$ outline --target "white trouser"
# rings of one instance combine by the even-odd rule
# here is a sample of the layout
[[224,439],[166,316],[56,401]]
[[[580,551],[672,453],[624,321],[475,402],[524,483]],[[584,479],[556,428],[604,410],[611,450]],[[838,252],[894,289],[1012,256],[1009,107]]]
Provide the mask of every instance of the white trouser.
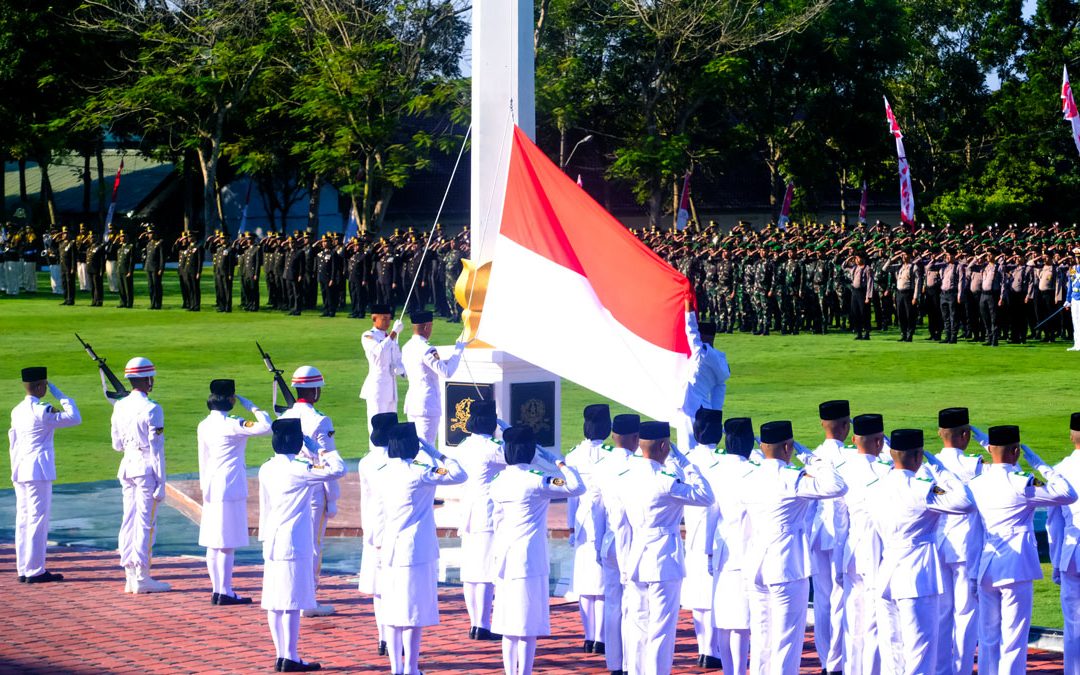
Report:
[[892,639],[892,658],[884,656],[883,672],[892,672],[896,675],[925,675],[934,672],[937,644],[939,611],[938,607],[940,595],[892,600],[881,600],[878,605],[879,609],[884,609],[893,625],[890,632]]
[[674,655],[677,621],[680,608],[680,592],[682,579],[653,582],[629,582],[623,600],[627,615],[627,624],[632,627],[634,642],[627,641],[629,675],[666,675],[671,672]]
[[417,416],[409,415],[407,419],[415,424],[418,438],[424,440],[433,445],[437,445],[438,431],[440,416]]
[[1064,621],[1064,674],[1069,675],[1080,675],[1080,574],[1062,572],[1060,576],[1061,580],[1061,604]]
[[79,262],[77,265],[77,273],[79,290],[84,291],[89,290],[90,283],[88,269],[85,262]]
[[316,590],[318,589],[321,570],[322,546],[328,519],[325,488],[320,483],[312,492],[312,500],[311,505],[314,528],[314,542],[313,559],[314,581]]
[[937,675],[951,675],[955,673],[964,673],[969,674],[973,671],[975,652],[977,641],[977,595],[974,582],[968,578],[969,567],[966,562],[945,563],[942,567],[943,593],[939,602],[939,642],[936,670]]
[[15,546],[18,575],[28,577],[40,575],[46,571],[45,563],[52,490],[52,482],[48,480],[13,482],[16,500]]
[[814,594],[814,640],[822,669],[831,672],[843,670],[843,656],[844,652],[843,631],[844,585],[835,583],[836,573],[833,551],[812,548],[812,579]]
[[118,283],[118,267],[115,261],[110,260],[106,260],[105,265],[105,275],[110,293],[118,293],[119,288]]
[[619,569],[614,555],[609,555],[603,561],[604,605],[604,614],[603,621],[606,665],[609,671],[625,670],[625,665],[623,645],[624,640],[623,627],[623,586],[621,582]]
[[63,295],[63,291],[61,273],[61,268],[59,264],[53,264],[49,266],[50,282],[51,290],[53,294]]
[[1027,645],[1033,602],[1033,583],[1029,580],[996,587],[980,583],[978,590],[979,636],[979,671],[988,675],[1022,675],[1026,672]]
[[751,626],[751,663],[750,672],[759,675],[788,675],[799,672],[805,629],[810,583],[809,578],[794,581],[768,585],[748,583]]
[[30,292],[37,292],[36,266],[36,262],[23,261],[23,287]]
[[850,571],[844,577],[845,599],[843,618],[844,638],[844,662],[843,672],[847,675],[876,675],[881,673],[881,659],[878,644],[876,606],[873,587],[860,575]]
[[397,412],[397,397],[391,397],[384,399],[376,397],[374,398],[366,398],[362,399],[365,404],[369,435],[372,429],[372,418],[377,414],[384,413]]
[[1074,339],[1074,348],[1080,351],[1080,302],[1075,301],[1070,304],[1070,310],[1072,319]]
[[153,494],[157,486],[157,479],[151,474],[138,477],[120,479],[123,497],[123,519],[119,530],[118,543],[120,562],[123,567],[141,567],[149,570],[156,520],[156,504]]
[[9,261],[4,264],[6,281],[6,289],[8,295],[19,295],[22,278],[22,263],[19,261]]

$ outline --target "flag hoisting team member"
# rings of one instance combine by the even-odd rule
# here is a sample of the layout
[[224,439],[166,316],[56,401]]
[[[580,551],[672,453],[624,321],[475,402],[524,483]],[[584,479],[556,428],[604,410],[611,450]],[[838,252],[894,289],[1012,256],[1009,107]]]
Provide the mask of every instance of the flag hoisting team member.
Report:
[[[942,560],[943,595],[939,602],[940,626],[937,673],[969,673],[973,671],[977,637],[977,595],[972,579],[972,569],[978,562],[982,544],[978,512],[972,511],[965,514],[944,516],[940,521],[938,545]],[[983,460],[981,454],[965,454],[973,433],[967,408],[958,407],[939,410],[938,421],[938,434],[944,445],[936,459],[951,473],[966,485],[983,471]]]
[[[216,379],[211,381],[207,407],[211,413],[198,425],[197,434],[200,486],[203,500],[198,544],[207,549],[206,562],[212,586],[211,602],[215,605],[251,604],[251,599],[238,597],[232,589],[232,575],[236,548],[249,545],[246,499],[248,495],[245,454],[248,437],[264,435],[271,433],[271,419],[269,414],[235,393],[235,381],[231,379]],[[228,414],[238,402],[255,416],[254,421]]]
[[316,607],[315,590],[316,577],[314,548],[316,523],[312,512],[313,492],[322,492],[327,482],[336,480],[345,474],[345,464],[336,450],[315,445],[303,431],[302,420],[294,417],[278,419],[272,423],[274,457],[264,463],[259,472],[260,498],[259,538],[263,543],[264,568],[261,607],[265,610],[277,655],[275,672],[302,672],[320,670],[320,664],[303,662],[297,654],[301,611]]
[[872,675],[882,672],[881,650],[879,646],[877,608],[880,598],[874,578],[882,558],[882,541],[874,522],[875,511],[880,505],[877,489],[881,481],[892,470],[892,462],[880,456],[885,445],[883,416],[871,413],[855,416],[851,422],[856,451],[835,467],[848,490],[838,505],[838,522],[843,526],[838,530],[834,551],[840,558],[839,572],[843,590],[844,672],[850,675]]
[[[838,582],[841,576],[839,565],[842,553],[836,549],[837,529],[842,526],[841,518],[842,500],[818,500],[810,505],[809,536],[814,607],[814,642],[823,671],[831,674],[843,672],[843,616],[844,594],[843,584]],[[816,458],[828,460],[835,468],[845,460],[843,450],[851,427],[850,405],[848,400],[831,400],[819,404],[819,416],[826,439],[812,452]]]
[[[502,635],[503,664],[506,675],[531,675],[533,668],[537,637],[550,635],[549,600],[549,563],[547,543],[547,512],[551,499],[581,496],[585,490],[578,472],[558,458],[552,457],[537,446],[533,429],[526,425],[508,427],[503,433],[505,458],[508,465],[491,483],[491,498],[495,506],[496,529],[492,549],[497,598],[492,625],[495,632]],[[534,467],[534,459],[554,466],[554,472],[546,472]]]
[[611,432],[610,410],[608,404],[591,404],[583,409],[583,426],[584,440],[568,453],[566,463],[579,473],[586,490],[582,496],[569,498],[567,504],[567,520],[570,531],[570,543],[574,550],[572,590],[578,597],[584,635],[583,652],[588,653],[606,654],[604,632],[604,585],[602,564],[597,553],[598,548],[597,535],[604,529],[599,520],[604,517],[599,486],[596,476],[600,463],[610,458],[612,446],[604,444]]
[[[35,583],[61,581],[64,575],[47,571],[45,562],[52,494],[52,483],[56,478],[54,435],[56,429],[76,426],[81,423],[81,416],[74,402],[49,381],[46,367],[28,367],[21,370],[22,382],[27,395],[11,412],[11,425],[8,433],[11,473],[16,501],[15,545],[18,582]],[[58,410],[41,400],[50,391],[63,409]]]
[[381,550],[385,520],[385,512],[376,486],[389,462],[387,451],[389,430],[399,422],[396,412],[385,412],[374,415],[370,421],[371,426],[369,452],[358,462],[358,476],[360,484],[361,524],[363,533],[361,562],[358,583],[358,592],[372,596],[374,614],[378,633],[377,652],[381,657],[386,655],[387,630],[383,618],[382,600],[379,585],[379,570],[381,566]]
[[433,313],[429,311],[417,311],[410,315],[414,334],[401,350],[401,360],[409,381],[404,407],[407,418],[416,425],[418,436],[430,445],[436,443],[441,416],[440,401],[440,380],[448,377],[456,370],[466,343],[456,342],[454,354],[446,361],[441,361],[435,348],[429,344],[433,326]]
[[[312,454],[308,459],[315,460],[317,452],[328,452],[336,450],[333,425],[330,419],[313,407],[320,398],[325,382],[321,372],[312,366],[301,366],[293,372],[291,383],[296,391],[296,402],[280,416],[281,419],[300,418],[305,438],[305,449]],[[319,582],[323,540],[328,520],[336,515],[340,488],[337,479],[323,481],[320,487],[311,491],[311,506],[315,528],[313,573],[316,590]],[[315,603],[315,607],[302,609],[301,615],[305,617],[316,616],[326,616],[334,613],[334,606]]]
[[372,420],[375,414],[397,412],[398,397],[396,377],[405,375],[401,360],[401,350],[397,341],[403,327],[401,321],[395,321],[391,329],[391,308],[384,304],[372,305],[371,312],[373,327],[363,334],[361,342],[368,364],[368,372],[360,392],[360,398],[365,401],[369,432],[372,430]]
[[436,486],[463,483],[468,477],[456,461],[441,454],[431,445],[423,444],[423,449],[431,463],[416,461],[422,442],[417,436],[415,424],[409,422],[396,425],[388,432],[388,462],[377,485],[385,516],[379,587],[388,635],[387,650],[392,674],[398,675],[417,675],[422,628],[439,624],[437,580],[439,552],[433,508]]
[[810,503],[815,500],[838,498],[846,492],[846,486],[827,459],[818,459],[809,467],[802,469],[789,464],[795,448],[791,424],[788,420],[764,423],[760,431],[760,442],[764,460],[743,479],[741,494],[748,516],[751,535],[746,548],[742,567],[749,590],[752,640],[751,671],[760,674],[784,675],[798,671],[805,628],[810,576],[808,543],[805,528]]
[[[750,618],[747,590],[742,568],[745,547],[750,535],[748,517],[739,495],[741,481],[753,467],[748,459],[755,442],[751,418],[729,418],[723,425],[725,450],[713,449],[714,463],[704,467],[704,475],[712,488],[718,505],[719,515],[714,531],[712,554],[713,587],[711,591],[713,624],[717,630],[716,646],[723,671],[729,675],[746,675],[750,641]],[[709,424],[701,431],[699,443],[719,438]],[[703,660],[703,667],[712,667],[710,660]]]
[[[1054,582],[1060,585],[1060,603],[1064,620],[1064,672],[1068,675],[1080,675],[1080,501],[1067,506],[1051,507],[1048,514],[1047,531],[1049,539]],[[1074,447],[1074,451],[1056,466],[1054,470],[1073,485],[1080,485],[1080,412],[1071,414],[1070,425],[1070,440]]]
[[612,448],[609,460],[597,466],[594,477],[600,491],[602,512],[599,518],[599,526],[603,528],[596,535],[596,553],[601,563],[604,589],[603,624],[606,666],[612,675],[620,675],[628,671],[627,656],[623,636],[623,623],[625,615],[623,608],[624,585],[619,561],[620,553],[628,548],[629,529],[620,526],[622,510],[618,505],[618,483],[639,444],[640,417],[635,414],[619,414],[612,419]]
[[[706,506],[714,501],[713,493],[696,468],[670,441],[670,428],[667,422],[642,422],[639,431],[639,444],[642,457],[629,460],[624,475],[619,477],[618,489],[621,526],[629,530],[629,545],[620,567],[626,586],[623,602],[627,625],[624,629],[629,672],[662,675],[670,672],[673,660],[681,585],[686,573],[680,526],[685,505]],[[665,463],[670,455],[681,471],[684,479],[666,470]],[[625,635],[628,626],[632,635]]]
[[[697,665],[711,670],[721,667],[718,648],[718,637],[712,614],[713,592],[712,563],[714,551],[714,533],[719,515],[719,504],[715,500],[705,506],[687,506],[684,510],[685,538],[685,558],[686,576],[681,587],[681,607],[691,610],[698,651]],[[693,430],[695,445],[686,455],[716,494],[715,487],[706,475],[706,471],[718,464],[715,448],[722,438],[723,430],[722,411],[699,407],[694,417]]]
[[461,564],[460,573],[466,608],[470,621],[470,639],[496,640],[501,637],[491,632],[495,577],[492,568],[492,543],[494,536],[494,505],[490,493],[491,484],[495,477],[507,465],[503,443],[493,438],[498,424],[495,401],[490,400],[476,400],[471,403],[465,429],[469,434],[460,445],[447,451],[456,459],[468,477],[462,492],[458,533],[461,540]]
[[678,442],[681,447],[688,450],[695,444],[693,437],[693,420],[697,410],[703,407],[722,411],[726,392],[726,383],[731,374],[725,354],[712,346],[716,330],[714,323],[702,323],[699,327],[696,312],[691,311],[690,302],[686,301],[685,329],[691,352],[684,398],[681,407],[676,413]]
[[155,580],[150,576],[150,564],[158,504],[165,499],[166,477],[163,412],[160,405],[148,397],[154,386],[156,374],[155,366],[146,358],[134,357],[125,365],[125,376],[129,381],[131,392],[114,404],[111,420],[112,447],[123,455],[117,476],[122,488],[124,512],[118,539],[120,558],[127,579],[124,591],[138,594],[168,591],[171,587],[168,583]]
[[875,523],[883,544],[883,555],[876,582],[881,598],[878,621],[879,636],[888,636],[888,653],[885,639],[881,639],[883,670],[900,675],[918,675],[934,672],[937,648],[949,649],[951,640],[938,640],[939,609],[938,604],[942,594],[942,564],[937,542],[939,520],[946,514],[965,514],[975,509],[970,494],[964,484],[930,455],[925,455],[929,476],[916,474],[924,464],[923,431],[918,429],[896,429],[890,435],[891,454],[894,467],[875,487],[876,510]]
[[[984,544],[974,576],[978,590],[979,652],[979,668],[992,675],[1000,673],[1021,674],[1026,671],[1027,645],[1033,602],[1033,580],[1043,578],[1033,526],[1034,511],[1040,506],[1061,506],[1076,503],[1077,493],[1069,483],[1026,446],[1021,446],[1019,427],[1013,425],[993,426],[988,431],[989,451],[993,462],[968,484],[978,510],[984,536]],[[1018,467],[1020,455],[1047,480],[1045,484]]]

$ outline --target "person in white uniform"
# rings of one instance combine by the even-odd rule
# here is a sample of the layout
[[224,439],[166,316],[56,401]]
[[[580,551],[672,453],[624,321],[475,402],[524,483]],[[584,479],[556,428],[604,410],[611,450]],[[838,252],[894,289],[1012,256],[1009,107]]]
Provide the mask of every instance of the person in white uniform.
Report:
[[[715,534],[720,513],[718,504],[715,500],[706,506],[687,506],[684,510],[686,576],[681,587],[681,607],[691,611],[698,648],[697,666],[716,670],[722,666],[718,648],[718,636],[712,615],[713,591],[712,563],[714,555]],[[694,431],[695,447],[686,454],[716,495],[716,490],[707,474],[720,466],[716,447],[723,437],[722,411],[699,407],[694,418]]]
[[391,327],[391,309],[388,305],[376,304],[371,307],[372,328],[363,333],[361,342],[368,364],[368,371],[359,395],[365,403],[369,434],[372,430],[372,421],[375,414],[397,412],[398,393],[396,378],[405,374],[401,361],[401,350],[398,344],[398,338],[404,326],[398,321]]
[[[231,379],[216,379],[210,382],[210,395],[206,403],[210,413],[198,426],[197,435],[200,487],[202,494],[202,514],[199,533],[199,545],[206,548],[206,563],[212,586],[211,604],[216,605],[251,604],[251,599],[238,597],[231,586],[236,547],[248,546],[246,448],[248,437],[270,434],[272,421],[269,414],[235,393],[235,381]],[[238,402],[252,414],[254,421],[228,414]]]
[[[468,476],[456,461],[441,454],[437,449],[418,438],[415,425],[409,422],[391,427],[388,436],[388,463],[377,485],[385,516],[379,586],[388,634],[387,649],[392,675],[417,675],[422,628],[439,624],[438,596],[437,587],[439,550],[433,508],[436,486],[464,483]],[[424,461],[416,460],[422,445],[425,456]]]
[[839,570],[844,602],[843,627],[844,664],[847,675],[874,675],[882,671],[881,651],[878,644],[877,607],[881,598],[874,580],[882,558],[882,541],[872,516],[879,503],[877,489],[881,481],[892,469],[892,460],[880,457],[884,446],[884,428],[882,415],[870,413],[856,416],[851,422],[856,450],[835,466],[848,491],[838,502],[838,523],[842,526],[837,530],[834,551],[840,558]]
[[150,565],[158,503],[165,500],[166,474],[163,410],[159,404],[148,397],[154,386],[156,374],[155,366],[145,357],[134,357],[125,365],[125,375],[132,389],[128,395],[114,404],[111,420],[112,447],[123,455],[117,476],[121,484],[123,499],[123,517],[118,538],[120,561],[127,579],[124,591],[138,594],[169,591],[172,586],[150,577]]
[[1080,247],[1073,249],[1073,264],[1068,266],[1065,281],[1065,298],[1064,307],[1069,309],[1073,327],[1074,346],[1068,348],[1068,351],[1080,351]]
[[[1068,675],[1080,675],[1080,500],[1070,505],[1053,507],[1048,510],[1047,529],[1050,545],[1053,580],[1060,585],[1060,602],[1064,620],[1064,672]],[[1070,438],[1074,451],[1054,467],[1055,471],[1072,485],[1080,485],[1080,412],[1071,414],[1070,427]]]
[[639,446],[638,433],[641,419],[635,414],[619,414],[612,419],[612,448],[610,458],[597,466],[592,479],[599,486],[602,512],[599,519],[600,529],[596,535],[597,556],[602,566],[604,593],[604,608],[603,623],[606,665],[612,675],[622,675],[628,671],[627,652],[625,648],[623,599],[624,589],[619,560],[629,543],[629,531],[616,519],[622,519],[618,485],[630,459]]
[[[331,420],[313,406],[321,399],[321,391],[326,383],[320,371],[313,366],[301,366],[293,372],[291,383],[296,392],[296,403],[281,415],[281,419],[300,418],[305,437],[305,452],[310,451],[311,455],[308,459],[316,460],[315,452],[336,450],[334,435],[335,431]],[[321,569],[322,547],[328,520],[336,516],[340,487],[336,478],[321,482],[320,488],[311,491],[312,500],[311,507],[315,524],[314,557],[313,569],[315,585],[317,590]],[[315,607],[302,609],[301,617],[326,616],[335,613],[332,605],[317,603]]]
[[396,412],[377,413],[370,421],[371,427],[368,453],[358,461],[358,475],[360,486],[362,541],[362,551],[358,582],[358,592],[371,596],[378,634],[377,653],[381,656],[387,656],[387,638],[388,632],[383,619],[382,597],[379,586],[379,570],[381,566],[381,553],[385,516],[379,492],[376,486],[389,462],[387,453],[388,435],[390,429],[399,423]]
[[315,608],[314,536],[315,524],[311,508],[312,492],[323,490],[323,485],[344,475],[345,465],[337,450],[316,447],[303,431],[301,419],[283,418],[272,423],[274,457],[263,464],[259,471],[260,503],[259,539],[263,544],[264,566],[261,607],[265,610],[277,656],[275,672],[302,672],[320,670],[320,664],[303,662],[298,655],[301,610]]
[[816,459],[811,467],[799,468],[790,463],[795,447],[791,424],[788,420],[763,423],[760,429],[760,448],[764,458],[743,480],[740,493],[749,520],[751,536],[744,553],[743,570],[749,593],[751,621],[751,672],[758,674],[786,675],[798,671],[804,635],[811,574],[806,526],[809,506],[815,500],[840,498],[846,491],[846,486],[828,459]]
[[[829,675],[835,675],[844,671],[843,617],[844,613],[844,584],[836,582],[842,576],[839,567],[843,552],[836,550],[837,529],[842,527],[842,500],[819,500],[811,504],[810,532],[809,537],[812,575],[815,647],[823,670]],[[827,460],[836,468],[845,460],[843,450],[851,428],[850,403],[846,400],[831,400],[819,404],[819,418],[826,438],[813,452],[814,456]]]
[[891,654],[882,646],[883,669],[887,672],[906,675],[919,675],[935,672],[937,648],[949,648],[951,641],[938,641],[939,619],[938,604],[943,592],[941,558],[938,548],[938,521],[946,514],[965,514],[975,509],[967,487],[931,456],[926,455],[928,475],[917,473],[923,465],[923,431],[918,429],[896,429],[890,434],[891,454],[895,466],[875,487],[877,503],[873,518],[883,544],[882,562],[876,576],[877,589],[883,601],[878,607],[885,611],[878,618],[879,626],[889,625],[891,636]]
[[550,635],[549,603],[549,563],[547,541],[547,514],[551,499],[581,496],[586,490],[577,471],[558,458],[553,471],[545,471],[532,464],[539,454],[533,429],[526,425],[508,427],[503,433],[505,458],[508,465],[491,483],[491,498],[496,508],[496,528],[492,550],[497,600],[494,610],[493,629],[502,636],[503,663],[505,675],[531,675],[533,668],[537,637]]
[[[1033,581],[1043,577],[1033,526],[1034,511],[1040,506],[1052,507],[1073,504],[1078,498],[1072,485],[1029,448],[1020,445],[1020,428],[1011,424],[988,428],[989,453],[993,462],[968,484],[980,516],[984,541],[978,565],[973,571],[978,590],[979,652],[979,670],[990,675],[1004,674],[1019,675],[1026,672],[1027,646],[1033,602]],[[1022,453],[1032,468],[1043,475],[1045,484],[1017,466]]]
[[583,440],[568,453],[566,463],[578,472],[587,490],[582,496],[569,498],[567,504],[567,521],[570,532],[570,543],[574,550],[572,592],[578,596],[579,608],[584,634],[583,653],[606,654],[604,638],[604,591],[603,570],[598,554],[597,533],[604,528],[600,523],[603,513],[599,485],[593,476],[601,463],[609,459],[613,447],[605,443],[611,431],[610,408],[605,404],[590,404],[583,409]]
[[433,314],[429,311],[416,311],[409,316],[413,326],[413,335],[402,349],[401,358],[409,384],[405,399],[404,410],[407,419],[416,425],[418,436],[429,444],[436,444],[439,424],[441,418],[440,395],[440,381],[448,377],[456,370],[466,343],[456,342],[454,354],[446,361],[441,360],[435,348],[429,342],[433,326]]
[[685,329],[691,352],[684,397],[681,406],[675,413],[678,444],[688,451],[695,443],[693,437],[693,420],[697,410],[702,407],[719,410],[723,410],[727,383],[731,373],[725,354],[712,347],[716,331],[715,324],[709,323],[698,324],[696,312],[691,311],[687,301],[685,319]]
[[[713,489],[719,512],[713,535],[712,560],[713,587],[710,592],[713,624],[717,630],[716,645],[722,670],[729,675],[746,675],[749,654],[750,622],[748,598],[742,568],[745,546],[750,536],[748,518],[739,495],[741,481],[754,467],[747,461],[754,444],[754,433],[751,418],[730,418],[724,422],[724,450],[714,449],[714,463],[703,467],[704,476]],[[701,667],[712,668],[715,662],[704,659]]]
[[469,434],[457,447],[448,449],[448,455],[454,458],[468,475],[462,494],[458,532],[461,542],[461,578],[466,608],[470,621],[470,639],[497,640],[502,637],[491,631],[495,578],[492,568],[492,544],[495,530],[494,515],[495,506],[490,494],[490,486],[495,477],[506,465],[503,442],[494,438],[498,422],[495,402],[491,400],[477,400],[471,404],[469,417],[466,422],[466,430]]
[[[21,377],[27,396],[11,411],[11,425],[8,432],[11,475],[16,501],[15,541],[17,576],[20,583],[41,583],[63,580],[63,574],[49,572],[46,568],[46,551],[51,507],[52,485],[56,478],[54,434],[57,429],[78,426],[82,419],[74,401],[48,380],[46,367],[22,368]],[[59,403],[60,410],[41,400],[49,391]]]
[[[966,514],[946,515],[939,522],[938,544],[942,559],[943,596],[939,602],[940,626],[937,673],[941,675],[952,673],[969,673],[973,671],[977,637],[977,594],[971,579],[972,567],[978,560],[982,544],[981,530],[977,513],[973,511]],[[951,473],[966,485],[983,471],[983,459],[980,453],[965,454],[972,436],[968,408],[943,408],[938,415],[938,434],[944,446],[936,456],[938,461]]]
[[[619,565],[626,585],[623,600],[627,623],[632,624],[633,641],[626,642],[628,670],[631,674],[664,675],[672,670],[681,585],[686,574],[684,547],[680,527],[685,506],[707,506],[714,501],[713,493],[696,468],[670,441],[670,428],[668,422],[642,422],[639,431],[640,457],[630,458],[618,484],[623,526],[629,530],[629,545]],[[684,475],[682,480],[664,465],[670,456]]]

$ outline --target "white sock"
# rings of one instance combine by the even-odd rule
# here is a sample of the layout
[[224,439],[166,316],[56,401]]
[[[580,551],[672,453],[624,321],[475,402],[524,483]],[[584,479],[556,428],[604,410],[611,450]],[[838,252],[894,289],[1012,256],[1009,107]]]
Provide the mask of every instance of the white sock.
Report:
[[481,598],[477,587],[482,585],[475,582],[463,582],[463,592],[464,600],[471,627],[475,627],[479,626],[480,614],[482,613]]
[[418,662],[421,640],[421,633],[422,629],[419,627],[403,628],[402,644],[404,648],[403,671],[404,675],[413,675],[420,672],[418,668]]
[[391,673],[396,674],[404,673],[402,664],[403,628],[395,626],[389,626],[387,636],[387,650],[391,669]]
[[529,637],[522,637],[518,639],[518,675],[531,675],[532,671],[535,654],[537,638],[534,635]]
[[218,572],[217,558],[220,552],[219,549],[211,548],[207,548],[205,559],[208,572],[211,582],[213,593],[220,593],[221,584]]
[[218,559],[219,575],[219,586],[221,590],[217,592],[226,595],[234,595],[232,585],[233,566],[235,554],[235,549],[223,549],[219,551]]
[[479,584],[480,588],[481,602],[480,622],[476,626],[490,630],[492,621],[494,590],[494,583]]
[[579,597],[579,609],[582,621],[585,640],[604,643],[604,596],[584,595]]
[[282,626],[284,630],[285,646],[285,653],[282,657],[295,661],[300,661],[298,654],[298,643],[300,628],[300,610],[287,610],[283,612]]
[[718,649],[723,671],[727,675],[747,675],[747,661],[749,653],[749,630],[718,629]]
[[518,653],[517,644],[518,638],[510,636],[504,636],[502,642],[502,649],[505,675],[518,675],[517,669]]
[[698,646],[698,653],[710,656],[716,656],[716,630],[713,625],[712,616],[712,610],[700,610],[694,609],[692,614]]
[[276,658],[283,658],[283,648],[285,641],[281,624],[283,612],[278,610],[267,610],[267,619],[273,642],[275,646]]

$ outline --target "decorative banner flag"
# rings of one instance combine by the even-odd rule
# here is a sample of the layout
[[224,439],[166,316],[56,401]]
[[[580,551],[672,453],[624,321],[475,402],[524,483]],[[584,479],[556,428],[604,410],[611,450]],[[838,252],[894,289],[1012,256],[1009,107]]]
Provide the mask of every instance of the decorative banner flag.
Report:
[[865,225],[867,218],[868,190],[866,181],[864,180],[862,184],[861,196],[859,209],[858,220],[859,223]]
[[579,187],[583,187],[583,183],[581,174],[580,173],[577,175],[577,179],[576,183]]
[[254,181],[253,181],[249,175],[244,203],[242,210],[238,234],[243,234],[246,230],[246,226],[248,214],[248,210]]
[[106,223],[105,238],[111,234],[111,226],[114,218],[119,188],[121,180],[121,175],[124,168],[124,159],[121,157],[121,162],[115,177],[111,203],[107,212]]
[[350,208],[350,215],[344,236],[344,241],[347,242],[358,236],[359,230],[358,214],[357,209],[354,207]]
[[505,198],[477,338],[487,343],[654,419],[669,420],[683,400],[691,358],[683,304],[695,297],[689,281],[646,246],[577,185],[534,144],[520,128],[516,128],[508,151]]
[[1080,114],[1075,103],[1067,71],[1067,67],[1063,67],[1063,79],[1061,96],[1062,100],[1062,111],[1065,119],[1071,123],[1073,140],[1079,152],[1080,150]]
[[681,231],[685,229],[689,218],[689,209],[690,179],[691,173],[689,170],[685,173],[681,197],[677,215],[676,230]]
[[911,228],[914,229],[914,203],[912,185],[909,166],[902,140],[903,136],[887,98],[883,96],[890,133],[895,137],[899,165],[900,187],[900,210],[901,220]]
[[791,207],[793,199],[795,186],[793,182],[790,181],[787,183],[785,195],[777,225],[780,230],[786,231],[790,218]]

